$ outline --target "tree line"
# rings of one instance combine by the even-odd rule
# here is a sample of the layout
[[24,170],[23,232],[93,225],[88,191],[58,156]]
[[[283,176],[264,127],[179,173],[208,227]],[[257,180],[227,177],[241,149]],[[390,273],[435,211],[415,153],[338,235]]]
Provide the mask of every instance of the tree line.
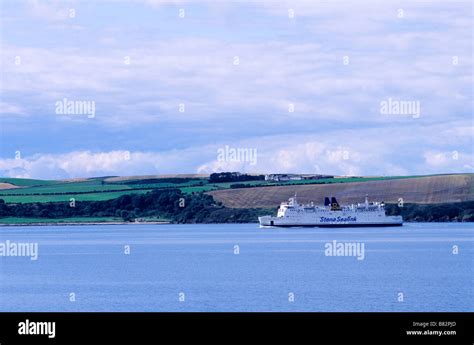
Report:
[[466,202],[435,204],[404,204],[402,208],[395,204],[387,204],[385,207],[387,215],[402,215],[404,221],[425,222],[474,222],[474,201],[466,201]]
[[250,181],[263,180],[265,179],[265,175],[253,175],[243,174],[236,172],[222,172],[218,173],[214,173],[210,174],[209,179],[209,183],[235,182]]
[[233,209],[224,207],[221,203],[215,202],[212,196],[203,193],[191,194],[184,194],[178,189],[159,189],[143,194],[130,194],[121,196],[115,199],[100,201],[50,202],[41,202],[17,204],[7,204],[0,198],[0,217],[56,218],[83,217],[118,217],[126,221],[132,221],[137,218],[165,218],[177,223],[233,223],[256,222],[258,216],[267,214],[273,210],[261,209]]

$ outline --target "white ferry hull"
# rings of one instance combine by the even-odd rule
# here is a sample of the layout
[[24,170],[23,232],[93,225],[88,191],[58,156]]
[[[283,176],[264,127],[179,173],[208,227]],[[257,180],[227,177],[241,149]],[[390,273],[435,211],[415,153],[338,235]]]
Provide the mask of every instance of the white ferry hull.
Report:
[[369,204],[367,196],[365,203],[346,206],[340,206],[334,196],[331,201],[326,197],[324,206],[315,206],[313,203],[304,205],[298,203],[296,197],[290,198],[289,202],[285,202],[281,203],[277,216],[263,216],[258,218],[261,227],[370,227],[403,226],[403,220],[401,216],[387,216],[385,212],[384,203],[373,202]]
[[358,221],[350,222],[336,222],[321,222],[316,220],[312,221],[295,221],[281,217],[264,216],[259,218],[259,222],[261,227],[381,227],[402,226],[403,224],[402,218],[397,216],[389,217],[385,217],[394,219],[385,219],[379,222],[356,222]]

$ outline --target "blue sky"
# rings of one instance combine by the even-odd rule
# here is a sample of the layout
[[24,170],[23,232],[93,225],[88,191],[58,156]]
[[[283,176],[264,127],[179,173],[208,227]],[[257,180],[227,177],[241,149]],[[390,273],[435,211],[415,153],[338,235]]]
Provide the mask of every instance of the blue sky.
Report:
[[[470,1],[222,1],[9,1],[1,1],[0,176],[52,178],[179,173],[205,173],[220,171],[321,173],[343,175],[386,175],[473,172],[472,24],[473,10]],[[95,116],[56,114],[55,103],[64,100],[95,102]],[[414,102],[420,106],[419,114],[380,113],[381,103],[390,99],[397,102]],[[218,150],[225,147],[257,151],[257,163],[239,159],[218,160]]]

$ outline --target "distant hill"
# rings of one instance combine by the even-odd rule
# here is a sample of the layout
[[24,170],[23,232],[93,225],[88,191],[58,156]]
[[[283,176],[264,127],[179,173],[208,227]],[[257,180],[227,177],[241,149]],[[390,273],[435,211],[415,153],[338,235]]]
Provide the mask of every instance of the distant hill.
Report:
[[305,202],[312,201],[319,203],[323,201],[325,196],[335,196],[343,203],[362,202],[366,193],[370,199],[394,203],[401,197],[405,203],[427,204],[440,203],[453,203],[474,200],[474,174],[455,174],[420,176],[388,176],[324,178],[280,181],[257,179],[229,181],[211,181],[209,175],[201,174],[177,174],[171,175],[130,176],[119,177],[107,176],[82,179],[56,180],[44,180],[13,178],[0,178],[0,198],[8,203],[59,202],[68,202],[72,196],[77,201],[97,201],[114,199],[123,195],[142,194],[159,189],[179,189],[183,194],[208,193],[229,208],[274,208],[297,192],[300,199]]
[[[256,222],[259,215],[274,214],[278,205],[296,193],[302,202],[322,203],[324,196],[336,196],[342,204],[364,201],[365,194],[369,194],[369,199],[388,202],[387,212],[392,215],[402,215],[405,221],[427,221],[474,222],[474,174],[462,174],[415,176],[351,177],[306,179],[275,181],[256,179],[227,181],[230,177],[224,174],[225,182],[213,181],[200,175],[174,175],[114,177],[109,176],[61,181],[9,178],[0,178],[0,220],[0,224],[24,224],[73,222],[77,223],[131,221],[170,221],[178,223],[229,223]],[[396,205],[401,197],[405,207]],[[69,206],[73,200],[76,206]]]
[[296,193],[301,202],[312,202],[319,203],[323,201],[325,196],[335,196],[342,204],[359,202],[363,202],[366,193],[370,200],[384,201],[388,203],[397,203],[401,197],[404,203],[428,204],[461,202],[474,200],[474,174],[452,174],[448,175],[427,176],[360,182],[349,182],[329,184],[319,184],[272,186],[218,190],[208,192],[216,201],[221,202],[227,207],[236,208],[264,208],[277,207],[281,202],[285,201]]

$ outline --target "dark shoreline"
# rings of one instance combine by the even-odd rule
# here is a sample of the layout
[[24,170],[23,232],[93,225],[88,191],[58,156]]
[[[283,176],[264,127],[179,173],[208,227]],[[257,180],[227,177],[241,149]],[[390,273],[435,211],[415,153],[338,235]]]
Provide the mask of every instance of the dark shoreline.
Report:
[[5,227],[26,226],[75,226],[98,225],[132,225],[130,224],[137,225],[157,225],[172,224],[172,222],[116,222],[118,221],[112,222],[54,222],[50,223],[42,222],[33,223],[35,222],[27,223],[16,223],[12,224],[0,223],[0,227]]

